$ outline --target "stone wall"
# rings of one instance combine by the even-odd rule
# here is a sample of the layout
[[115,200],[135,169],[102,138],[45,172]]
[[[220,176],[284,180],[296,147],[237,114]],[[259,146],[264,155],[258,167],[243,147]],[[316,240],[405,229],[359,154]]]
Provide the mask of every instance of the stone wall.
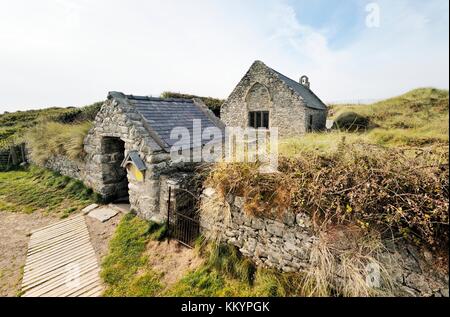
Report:
[[[159,221],[164,221],[167,213],[164,209],[166,201],[164,197],[165,191],[160,194],[160,187],[166,188],[172,174],[184,168],[184,163],[174,164],[170,162],[170,155],[162,150],[152,137],[144,126],[143,118],[133,110],[133,106],[112,99],[105,102],[97,115],[93,126],[84,140],[84,149],[86,154],[82,162],[73,161],[63,156],[56,156],[49,159],[44,167],[59,172],[64,175],[83,181],[86,186],[90,187],[107,201],[123,197],[128,194],[131,207],[144,219]],[[148,169],[144,170],[144,180],[140,181],[119,165],[130,150],[136,150]]]
[[224,104],[221,108],[221,119],[227,126],[234,127],[248,127],[248,111],[269,111],[269,123],[270,127],[278,127],[279,131],[279,137],[289,137],[301,135],[308,131],[309,125],[309,115],[313,113],[313,130],[321,130],[325,129],[327,111],[310,109],[304,106],[304,102],[298,94],[284,84],[277,76],[277,75],[261,62],[255,62]]
[[[241,253],[253,260],[256,265],[277,269],[286,272],[304,271],[311,267],[311,249],[321,240],[313,230],[310,216],[303,214],[285,213],[284,219],[280,221],[246,215],[243,210],[244,201],[242,197],[236,197],[229,195],[226,202],[220,201],[212,188],[206,188],[203,193],[201,202],[203,206],[200,214],[201,230],[206,237],[215,238],[238,247]],[[425,249],[421,249],[401,239],[391,239],[383,239],[384,246],[378,255],[379,259],[383,261],[393,288],[393,293],[398,296],[449,296],[449,277],[445,270],[437,270],[436,264],[439,260],[430,252]],[[354,244],[356,241],[348,241]]]
[[59,156],[54,156],[47,160],[44,167],[58,172],[63,175],[79,180],[83,181],[84,170],[85,166],[84,162],[80,161],[75,161],[68,158],[64,156],[58,155]]
[[[319,110],[309,108],[305,108],[305,117],[307,122],[306,126],[308,130],[312,132],[315,131],[323,131],[325,128],[325,126],[327,118],[327,112]],[[310,125],[310,116],[312,116],[312,125]]]
[[[192,163],[175,163],[170,160],[170,154],[164,151],[154,140],[149,131],[144,125],[144,120],[126,100],[109,99],[103,104],[97,115],[94,123],[84,140],[84,149],[86,153],[82,161],[74,161],[62,156],[54,156],[47,161],[44,167],[59,172],[64,175],[80,180],[86,185],[102,196],[105,201],[109,201],[128,196],[131,208],[137,212],[142,218],[161,222],[166,220],[167,214],[168,185],[177,187],[180,179],[185,178],[192,172],[196,165]],[[137,152],[146,166],[143,182],[137,179],[129,172],[120,165],[126,155],[132,150]]]
[[203,210],[210,210],[208,214],[202,213],[200,219],[202,229],[206,236],[219,233],[223,241],[239,247],[241,253],[250,258],[258,265],[279,269],[285,272],[294,272],[306,267],[311,247],[316,239],[311,229],[311,221],[306,214],[295,215],[288,212],[282,221],[264,218],[247,216],[243,210],[243,198],[230,196],[227,203],[223,204],[217,200],[213,189],[206,189],[202,197]]
[[144,172],[144,181],[137,181],[132,174],[127,173],[129,199],[131,206],[141,217],[146,219],[161,220],[160,207],[160,178],[165,172],[170,173],[171,168],[169,160],[171,156],[161,149],[144,126],[143,118],[135,112],[132,105],[127,105],[126,101],[119,101],[112,99],[105,102],[97,116],[93,127],[85,139],[86,163],[86,170],[83,178],[86,184],[106,198],[115,196],[118,184],[110,177],[116,174],[114,170],[118,163],[116,157],[105,149],[105,139],[115,138],[123,142],[125,155],[132,150],[138,151],[139,156],[144,162],[147,168]]

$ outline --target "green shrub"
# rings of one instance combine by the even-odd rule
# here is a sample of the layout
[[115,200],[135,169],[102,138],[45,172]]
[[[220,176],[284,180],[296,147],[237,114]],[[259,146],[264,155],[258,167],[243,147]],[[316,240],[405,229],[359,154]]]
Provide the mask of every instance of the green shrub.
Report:
[[366,117],[360,115],[354,112],[345,112],[340,115],[334,122],[333,129],[338,129],[342,131],[348,131],[352,132],[359,131],[367,131],[370,127],[370,120]]

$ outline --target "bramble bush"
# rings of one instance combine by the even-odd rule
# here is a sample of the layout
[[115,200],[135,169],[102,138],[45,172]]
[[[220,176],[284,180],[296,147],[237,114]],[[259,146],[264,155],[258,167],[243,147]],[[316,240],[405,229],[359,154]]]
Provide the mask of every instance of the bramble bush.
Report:
[[247,213],[259,216],[282,217],[284,212],[289,209],[297,213],[306,212],[310,214],[316,224],[331,223],[348,223],[357,224],[363,228],[375,227],[383,231],[388,230],[419,243],[425,243],[433,247],[448,247],[448,209],[449,205],[448,176],[448,148],[413,149],[387,148],[365,144],[354,144],[348,145],[343,142],[335,152],[324,154],[309,151],[291,158],[281,157],[279,161],[279,173],[269,174],[258,173],[258,164],[241,163],[231,164],[220,163],[215,165],[210,172],[207,184],[215,188],[221,198],[225,199],[228,194],[243,196],[245,200],[244,209]]

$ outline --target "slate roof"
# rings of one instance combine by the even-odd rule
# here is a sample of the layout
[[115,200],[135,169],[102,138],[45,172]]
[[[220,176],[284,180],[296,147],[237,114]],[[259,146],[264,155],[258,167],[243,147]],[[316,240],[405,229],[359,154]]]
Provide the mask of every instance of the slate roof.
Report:
[[327,106],[321,101],[319,97],[316,96],[312,90],[296,81],[295,81],[273,69],[269,68],[271,70],[288,86],[301,96],[304,101],[306,106],[310,108],[321,110],[326,110]]
[[126,157],[123,161],[121,165],[123,167],[127,167],[125,166],[132,162],[140,171],[144,171],[147,169],[145,164],[141,158],[140,157],[138,152],[136,151],[129,151],[129,152]]
[[[113,92],[108,95],[114,97],[120,96],[128,101],[128,103],[134,106],[137,112],[141,115],[148,125],[164,143],[164,149],[168,150],[175,143],[180,139],[171,139],[170,136],[172,130],[177,127],[181,127],[186,128],[189,132],[191,140],[190,146],[192,147],[192,137],[201,137],[199,133],[193,136],[193,119],[201,120],[201,133],[208,127],[215,127],[224,128],[219,126],[209,117],[214,114],[206,114],[207,110],[196,104],[193,100],[187,99],[158,98],[143,96],[125,95],[117,92]],[[202,140],[203,145],[211,140]]]

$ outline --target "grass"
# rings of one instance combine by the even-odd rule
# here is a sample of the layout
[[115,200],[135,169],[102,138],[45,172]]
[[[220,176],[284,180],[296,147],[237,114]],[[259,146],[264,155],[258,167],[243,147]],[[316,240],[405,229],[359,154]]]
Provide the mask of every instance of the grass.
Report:
[[54,119],[66,112],[72,111],[73,108],[47,108],[47,109],[23,111],[19,111],[11,113],[5,113],[0,115],[0,148],[10,145],[12,143],[16,144],[23,141],[23,133],[29,128],[37,124],[40,120],[47,119]]
[[301,275],[292,273],[289,274],[265,268],[258,268],[248,259],[242,256],[235,246],[210,241],[197,249],[205,260],[203,264],[196,270],[190,272],[168,290],[164,295],[181,297],[185,296],[190,297],[204,297],[208,296],[219,297],[271,297],[294,296],[304,296],[300,291],[300,287]]
[[103,260],[101,275],[107,286],[104,296],[129,296],[133,297],[142,296],[155,296],[162,288],[159,275],[149,267],[148,260],[144,255],[147,243],[153,234],[159,230],[157,225],[143,220],[131,214],[127,214],[121,221],[110,243],[108,256]]
[[205,260],[198,268],[185,274],[179,281],[167,288],[161,281],[161,274],[151,267],[145,254],[147,243],[151,240],[163,240],[165,236],[165,226],[143,220],[132,214],[127,214],[121,221],[109,245],[109,253],[102,263],[101,277],[107,286],[104,295],[109,296],[189,296],[204,297],[208,296],[231,297],[264,296],[278,296],[295,295],[299,287],[292,287],[294,281],[293,276],[261,268],[257,269],[249,260],[242,257],[235,247],[227,245],[210,243],[211,244],[199,243],[196,249]]
[[97,102],[97,103],[79,108],[73,107],[63,108],[55,107],[37,110],[19,111],[11,113],[7,112],[0,114],[0,149],[7,147],[13,144],[17,144],[23,142],[25,139],[25,133],[31,128],[42,122],[46,122],[73,123],[89,122],[94,120],[96,114],[100,108],[102,102]]
[[83,141],[92,125],[91,122],[85,122],[77,124],[64,124],[50,121],[50,122],[41,123],[29,129],[25,135],[28,148],[29,148],[32,161],[38,164],[44,165],[49,158],[60,155],[76,161],[82,159],[84,154]]
[[301,137],[281,140],[279,150],[280,154],[286,157],[293,157],[310,152],[322,154],[335,153],[338,149],[338,145],[344,142],[348,144],[360,144],[377,145],[394,148],[403,147],[425,147],[448,146],[449,142],[449,96],[448,91],[431,88],[424,88],[411,91],[403,95],[368,105],[331,105],[330,110],[331,118],[335,118],[344,113],[354,112],[367,118],[376,128],[360,132],[353,132],[334,130],[330,132],[321,132],[307,134]]
[[[384,247],[379,233],[375,230],[365,231],[355,226],[333,226],[321,229],[317,243],[313,244],[310,256],[310,264],[300,282],[300,292],[306,296],[317,296],[326,297],[333,296],[356,297],[393,296],[393,283],[386,268],[391,265],[392,259],[388,257]],[[376,267],[379,271],[379,288],[373,288],[366,282],[367,270],[369,266]]]
[[[284,273],[264,268],[256,268],[250,260],[243,257],[235,246],[211,242],[200,242],[196,249],[204,260],[200,266],[186,274],[174,284],[167,288],[161,280],[161,274],[150,266],[145,252],[147,243],[152,239],[160,239],[164,236],[157,234],[163,226],[148,222],[130,214],[122,219],[110,244],[109,253],[103,262],[101,275],[107,286],[104,296],[126,296],[203,297],[271,297],[294,296],[374,296],[390,294],[390,281],[386,276],[384,267],[376,258],[376,253],[382,245],[372,242],[380,240],[369,238],[362,230],[356,239],[359,249],[339,249],[336,243],[337,239],[330,236],[321,239],[313,251],[311,258],[312,264],[310,270],[302,273]],[[383,274],[383,292],[370,289],[365,282],[367,263],[379,263]],[[342,283],[342,279],[336,279],[337,274],[349,283]]]
[[98,200],[97,195],[90,189],[85,187],[81,182],[48,170],[33,166],[27,168],[5,172],[0,172],[0,210],[3,211],[28,213],[32,213],[38,211],[48,214],[50,213],[59,215],[63,218],[83,208],[87,205]]
[[[433,88],[419,88],[411,91],[403,95],[368,105],[331,105],[330,110],[331,117],[337,118],[341,114],[348,112],[354,112],[369,119],[371,123],[377,127],[366,132],[354,133],[339,132],[327,133],[318,133],[306,136],[299,141],[293,139],[292,143],[298,147],[304,145],[312,149],[316,143],[322,150],[327,142],[332,147],[336,139],[345,136],[349,142],[362,142],[394,147],[405,146],[424,146],[440,144],[448,145],[449,137],[449,94],[447,90],[441,90]],[[293,151],[285,151],[289,156]],[[285,148],[289,146],[289,139]]]
[[330,111],[332,117],[337,117],[344,112],[355,112],[370,119],[374,123],[386,129],[405,128],[414,128],[426,125],[429,121],[443,116],[448,115],[449,105],[448,107],[449,91],[432,88],[419,88],[402,95],[367,105],[332,105]]

